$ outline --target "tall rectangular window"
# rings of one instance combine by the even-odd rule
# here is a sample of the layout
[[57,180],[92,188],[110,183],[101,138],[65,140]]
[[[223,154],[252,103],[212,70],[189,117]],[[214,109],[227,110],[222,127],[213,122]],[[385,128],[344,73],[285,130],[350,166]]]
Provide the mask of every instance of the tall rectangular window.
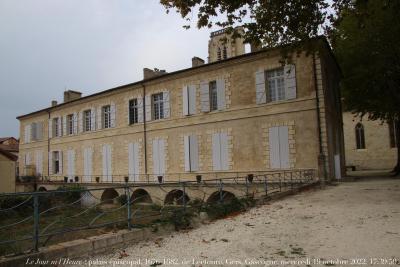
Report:
[[74,132],[74,116],[73,114],[69,114],[68,116],[67,114],[67,133],[68,135],[72,135]]
[[213,111],[218,109],[218,96],[217,85],[216,81],[212,81],[209,83],[209,87],[210,105],[210,111]]
[[84,110],[83,117],[83,129],[86,133],[87,132],[92,130],[91,127],[92,122],[91,121],[92,117],[91,110],[86,110],[85,112]]
[[163,93],[152,94],[153,117],[153,120],[163,119],[164,117],[164,108]]
[[39,139],[37,137],[37,125],[36,123],[32,123],[31,126],[31,140],[37,141],[35,140]]
[[138,103],[137,99],[133,99],[129,101],[129,124],[133,124],[138,123]]
[[103,128],[111,128],[111,109],[110,105],[107,105],[102,107],[102,124]]
[[58,118],[53,118],[52,123],[52,132],[54,137],[58,137],[61,136],[60,129],[61,129],[60,124],[60,118],[56,117]]
[[392,148],[398,147],[397,146],[397,140],[396,135],[397,123],[396,123],[392,121],[388,123],[389,129],[390,146]]
[[284,72],[283,68],[273,70],[269,71],[266,72],[267,88],[267,98],[271,101],[276,101],[285,100],[285,93],[284,76]]
[[53,151],[53,156],[52,154],[53,163],[52,161],[53,167],[53,174],[59,174],[60,172],[60,158],[59,151]]

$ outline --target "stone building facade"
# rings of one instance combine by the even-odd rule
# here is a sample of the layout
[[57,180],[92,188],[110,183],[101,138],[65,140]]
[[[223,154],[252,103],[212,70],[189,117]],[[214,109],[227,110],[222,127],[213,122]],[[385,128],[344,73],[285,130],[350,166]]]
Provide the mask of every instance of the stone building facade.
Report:
[[[317,170],[320,176],[328,179],[340,176],[344,166],[344,156],[341,109],[338,88],[340,73],[327,42],[322,39],[316,39],[320,44],[320,50],[312,56],[305,53],[295,54],[289,64],[282,65],[280,47],[244,54],[244,50],[235,49],[235,54],[228,54],[227,58],[218,58],[205,65],[200,58],[193,58],[194,67],[170,73],[163,71],[145,69],[146,76],[143,80],[83,97],[70,97],[62,104],[53,103],[51,107],[18,117],[20,124],[21,141],[20,150],[21,159],[20,163],[21,171],[27,166],[34,165],[38,174],[50,179],[61,179],[74,180],[76,175],[80,181],[87,182],[97,179],[107,182],[123,180],[126,175],[130,181],[156,180],[161,175],[165,181],[195,179],[195,174],[202,174],[204,179],[234,175],[238,173],[252,173],[276,170],[311,168]],[[229,37],[223,30],[212,34],[210,44],[225,35]],[[209,45],[209,54],[212,59],[218,46]]]
[[346,165],[350,168],[358,170],[376,170],[393,169],[397,161],[397,150],[394,129],[393,125],[390,125],[381,121],[371,121],[366,118],[362,119],[349,112],[344,112],[343,116],[345,145]]

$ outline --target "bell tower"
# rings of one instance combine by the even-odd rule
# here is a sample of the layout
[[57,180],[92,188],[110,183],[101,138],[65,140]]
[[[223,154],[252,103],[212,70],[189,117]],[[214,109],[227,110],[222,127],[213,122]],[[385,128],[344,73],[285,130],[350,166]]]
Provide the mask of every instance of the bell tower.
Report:
[[[232,38],[232,34],[228,34],[225,29],[222,29],[211,33],[208,48],[208,63],[209,63],[241,55],[245,53],[245,46],[244,41],[242,37]],[[241,36],[244,32],[242,26],[235,29]]]

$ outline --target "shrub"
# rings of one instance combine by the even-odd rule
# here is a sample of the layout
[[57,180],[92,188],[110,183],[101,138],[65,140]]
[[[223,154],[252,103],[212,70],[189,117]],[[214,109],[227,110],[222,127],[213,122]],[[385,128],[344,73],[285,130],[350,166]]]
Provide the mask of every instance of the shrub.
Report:
[[125,205],[127,203],[127,199],[128,199],[126,195],[124,194],[123,194],[117,197],[118,204],[119,202],[121,206]]
[[67,192],[59,193],[57,194],[58,198],[66,202],[70,203],[78,201],[81,197],[81,191],[77,191],[79,190],[86,189],[78,184],[74,184],[72,185],[64,185],[57,188],[57,191],[65,191]]
[[234,212],[242,211],[245,210],[245,206],[242,202],[242,201],[236,198],[233,198],[230,202],[226,203],[223,203],[209,204],[204,207],[203,211],[207,212],[208,216],[212,219],[217,219],[222,218]]

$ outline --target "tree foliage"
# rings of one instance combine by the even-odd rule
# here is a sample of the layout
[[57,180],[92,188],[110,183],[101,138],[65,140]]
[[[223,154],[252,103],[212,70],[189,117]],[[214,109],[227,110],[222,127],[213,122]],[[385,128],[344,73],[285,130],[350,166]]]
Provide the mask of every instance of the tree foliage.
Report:
[[345,100],[346,109],[373,120],[391,121],[400,119],[400,17],[398,13],[400,9],[400,0],[370,0],[361,2],[342,11],[341,18],[333,33],[332,40],[337,58],[341,67],[344,77],[342,81],[342,94]]

